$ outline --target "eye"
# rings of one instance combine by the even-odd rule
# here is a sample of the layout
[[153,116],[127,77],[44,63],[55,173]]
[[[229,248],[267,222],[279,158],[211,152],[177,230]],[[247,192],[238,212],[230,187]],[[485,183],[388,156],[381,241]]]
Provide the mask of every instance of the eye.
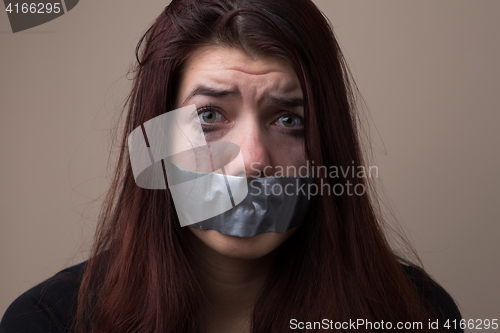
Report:
[[302,120],[299,116],[293,115],[288,114],[288,115],[281,116],[276,122],[276,124],[289,128],[294,128],[298,127],[302,125]]
[[201,122],[207,124],[213,124],[225,122],[225,118],[219,111],[218,112],[214,106],[208,105],[210,106],[205,106],[200,108],[197,110],[198,114],[198,117]]

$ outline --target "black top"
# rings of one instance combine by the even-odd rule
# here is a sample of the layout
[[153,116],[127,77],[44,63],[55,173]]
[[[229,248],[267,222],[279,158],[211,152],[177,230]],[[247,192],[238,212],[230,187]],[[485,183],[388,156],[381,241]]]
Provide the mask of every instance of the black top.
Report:
[[[79,286],[85,270],[86,261],[63,270],[52,277],[29,290],[17,298],[6,311],[0,323],[0,333],[15,333],[48,332],[53,333],[72,332],[72,327],[76,311],[76,303]],[[416,267],[403,265],[404,269],[420,294],[424,298],[441,310],[445,318],[450,319],[451,331],[456,332],[463,332],[463,329],[453,329],[454,325],[452,321],[456,319],[457,326],[462,318],[455,303],[448,293],[422,270]],[[444,323],[439,321],[441,328]],[[425,321],[422,325],[429,325]]]

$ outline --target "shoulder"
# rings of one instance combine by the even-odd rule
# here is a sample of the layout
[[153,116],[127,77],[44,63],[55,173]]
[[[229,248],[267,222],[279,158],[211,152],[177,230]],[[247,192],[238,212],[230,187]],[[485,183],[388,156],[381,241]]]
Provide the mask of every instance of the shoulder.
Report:
[[[421,298],[428,305],[432,315],[436,318],[433,319],[439,318],[440,327],[448,320],[452,326],[451,322],[454,320],[459,323],[462,318],[460,312],[455,302],[448,292],[434,280],[421,268],[416,266],[401,264],[404,271],[414,286],[417,293]],[[458,330],[455,332],[463,332],[463,330]]]
[[86,267],[86,261],[77,265],[64,269],[50,278],[27,291],[17,298],[9,307],[5,313],[0,323],[0,333],[35,332],[71,332],[76,310],[77,298],[78,292],[82,277]]

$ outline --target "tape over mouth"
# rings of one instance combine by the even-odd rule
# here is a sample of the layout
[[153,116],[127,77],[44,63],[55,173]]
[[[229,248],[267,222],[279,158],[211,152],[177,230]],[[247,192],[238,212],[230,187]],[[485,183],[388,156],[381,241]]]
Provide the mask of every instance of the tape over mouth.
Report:
[[243,156],[239,146],[230,142],[207,142],[194,104],[162,114],[144,123],[132,131],[128,137],[129,154],[135,182],[139,187],[147,189],[169,189],[171,193],[181,227],[190,225],[202,229],[213,229],[227,235],[242,237],[252,237],[258,234],[268,232],[285,232],[291,228],[300,224],[305,217],[309,206],[309,200],[295,191],[293,195],[289,195],[283,191],[279,195],[265,191],[263,187],[278,186],[290,188],[313,181],[308,177],[283,177],[247,178]]
[[[205,220],[191,225],[200,229],[209,229],[216,230],[225,235],[240,237],[253,237],[259,234],[271,232],[280,232],[284,233],[292,228],[300,225],[305,219],[308,213],[310,206],[310,200],[305,193],[296,190],[313,182],[311,177],[267,177],[263,178],[248,178],[249,193],[240,203],[231,209],[211,218]],[[207,196],[206,200],[211,200]]]

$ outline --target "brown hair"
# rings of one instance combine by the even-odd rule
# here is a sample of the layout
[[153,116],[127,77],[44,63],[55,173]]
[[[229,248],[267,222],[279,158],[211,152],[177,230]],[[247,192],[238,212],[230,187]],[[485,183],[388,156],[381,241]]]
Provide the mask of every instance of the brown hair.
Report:
[[[128,100],[128,112],[115,175],[102,212],[94,249],[80,288],[77,320],[79,331],[86,332],[200,332],[205,330],[203,290],[187,258],[187,251],[169,191],[142,189],[135,185],[126,144],[127,135],[142,123],[174,108],[179,78],[187,58],[197,47],[214,44],[238,47],[248,52],[261,53],[283,58],[292,64],[300,81],[304,98],[306,151],[308,159],[318,165],[346,167],[363,165],[352,86],[341,52],[327,20],[310,0],[174,0],[156,20],[138,44],[134,84]],[[419,321],[425,324],[430,317],[384,237],[372,200],[367,192],[363,195],[319,195],[309,219],[279,249],[272,271],[254,308],[252,326],[253,332],[284,332],[289,330],[290,319],[295,318],[305,321],[320,321],[325,318],[341,322],[361,318],[372,321]],[[319,177],[315,181],[334,185],[338,183],[367,186],[366,179],[348,176],[342,179]]]

